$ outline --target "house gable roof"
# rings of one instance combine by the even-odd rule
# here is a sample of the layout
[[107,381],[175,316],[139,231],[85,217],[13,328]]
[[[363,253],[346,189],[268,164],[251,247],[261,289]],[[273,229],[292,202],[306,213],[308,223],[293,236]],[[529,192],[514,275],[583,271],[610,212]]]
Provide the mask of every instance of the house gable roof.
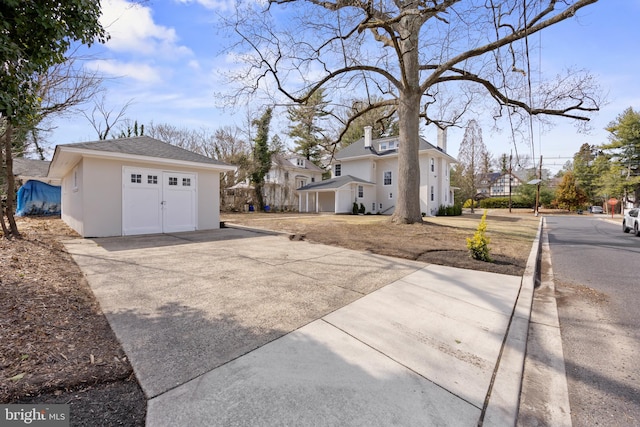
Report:
[[96,157],[125,160],[134,160],[149,163],[162,163],[166,165],[184,166],[224,171],[235,170],[234,166],[190,151],[147,136],[68,144],[57,145],[48,172],[48,176],[61,178],[83,157]]
[[[480,185],[487,186],[491,185],[491,184],[501,176],[504,174],[497,172],[489,172],[491,173],[480,174],[477,179],[477,181]],[[483,185],[483,181],[487,181],[484,183]]]
[[[397,136],[392,137],[389,137],[372,140],[371,147],[364,147],[364,138],[361,138],[342,149],[335,155],[335,160],[342,160],[354,158],[369,157],[380,157],[393,155],[397,155],[397,149],[392,149],[384,151],[378,151],[376,148],[382,143],[399,140]],[[435,150],[452,161],[457,162],[456,160],[441,149],[431,144],[421,137],[419,140],[419,151]]]
[[13,158],[13,171],[14,175],[18,176],[41,177],[46,177],[48,172],[50,162],[48,161],[34,159],[20,158]]
[[[322,173],[325,171],[319,167],[309,160],[301,156],[294,155],[286,156],[282,154],[274,154],[272,160],[273,163],[283,168],[294,170],[304,170],[310,172],[315,172]],[[304,159],[304,166],[299,166],[291,162],[290,159]]]
[[354,183],[366,185],[376,185],[370,182],[350,175],[346,175],[338,177],[318,182],[308,184],[298,189],[298,191],[322,191],[335,190],[349,184]]

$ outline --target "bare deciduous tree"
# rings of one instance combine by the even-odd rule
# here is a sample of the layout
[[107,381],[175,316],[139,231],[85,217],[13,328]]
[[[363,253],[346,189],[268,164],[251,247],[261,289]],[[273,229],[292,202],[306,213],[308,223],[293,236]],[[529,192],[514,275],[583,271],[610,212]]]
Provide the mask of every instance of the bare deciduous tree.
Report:
[[[487,149],[482,139],[482,134],[481,129],[475,120],[470,120],[466,128],[463,139],[461,143],[458,158],[459,164],[461,168],[461,179],[463,186],[462,190],[466,193],[467,197],[471,197],[474,201],[477,191],[477,182],[480,175],[488,172],[485,167],[485,160],[488,155]],[[474,213],[474,202],[471,205],[471,212]]]
[[117,111],[115,107],[109,108],[106,103],[106,97],[104,94],[99,100],[95,102],[90,114],[83,111],[83,114],[97,133],[99,140],[106,140],[116,125],[125,118],[126,111],[133,101],[129,101]]
[[460,122],[473,103],[489,98],[497,105],[496,114],[550,115],[586,120],[589,112],[598,110],[600,102],[594,80],[587,73],[568,73],[549,82],[539,84],[535,95],[531,91],[528,37],[574,16],[576,12],[598,0],[486,0],[373,1],[321,0],[270,0],[264,8],[262,3],[252,3],[257,10],[241,10],[229,22],[239,39],[232,48],[246,68],[229,77],[242,88],[235,94],[238,101],[244,95],[254,95],[260,89],[273,96],[277,92],[294,102],[303,103],[319,89],[324,89],[329,98],[339,98],[343,94],[352,99],[360,93],[383,97],[370,108],[391,107],[397,111],[399,122],[399,157],[398,198],[392,221],[400,223],[421,222],[419,195],[420,178],[418,156],[420,121],[443,128]]
[[211,131],[207,129],[196,130],[187,128],[180,128],[170,124],[163,123],[157,124],[152,122],[145,129],[145,134],[151,137],[239,167],[236,172],[227,172],[222,175],[220,185],[221,200],[224,201],[224,191],[230,187],[247,179],[252,167],[251,155],[252,149],[250,144],[241,136],[240,128],[227,126]]
[[10,224],[10,233],[2,220],[3,235],[10,235],[19,236],[13,213],[15,205],[15,181],[13,175],[13,157],[21,157],[34,152],[44,161],[46,133],[52,130],[49,120],[77,112],[78,107],[93,98],[100,89],[102,78],[96,73],[87,71],[77,62],[81,59],[73,50],[64,61],[54,63],[45,72],[34,74],[30,86],[35,101],[31,107],[29,115],[22,117],[14,123],[10,122],[6,117],[0,117],[0,136],[3,140],[2,157],[3,174],[7,180],[0,180],[2,187],[2,192],[7,194],[7,202],[3,212]]
[[35,76],[34,83],[34,88],[36,95],[40,101],[39,107],[34,114],[31,127],[20,129],[20,137],[24,139],[21,147],[24,153],[34,151],[43,161],[45,157],[45,146],[47,134],[54,129],[51,125],[51,120],[54,118],[77,114],[79,107],[94,98],[102,89],[103,78],[96,72],[86,70],[80,63],[83,58],[78,55],[76,51],[72,51],[64,62],[53,65],[44,73]]

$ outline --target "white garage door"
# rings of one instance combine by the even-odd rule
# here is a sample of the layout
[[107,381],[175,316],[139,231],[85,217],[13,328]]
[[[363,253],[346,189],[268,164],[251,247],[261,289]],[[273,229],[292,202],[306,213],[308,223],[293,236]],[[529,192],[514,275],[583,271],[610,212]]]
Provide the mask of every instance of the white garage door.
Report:
[[169,172],[151,169],[123,167],[123,235],[150,234],[168,232],[191,231],[196,229],[196,174],[188,173]]

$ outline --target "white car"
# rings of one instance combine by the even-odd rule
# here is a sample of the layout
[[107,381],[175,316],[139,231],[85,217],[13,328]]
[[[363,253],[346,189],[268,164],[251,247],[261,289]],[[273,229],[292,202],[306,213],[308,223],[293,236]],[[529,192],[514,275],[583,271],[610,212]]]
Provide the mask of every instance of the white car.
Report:
[[591,206],[590,211],[593,214],[602,214],[603,212],[603,208],[600,206]]
[[628,210],[625,214],[622,225],[622,229],[624,233],[629,233],[632,229],[636,236],[640,236],[640,220],[639,216],[640,208],[635,208]]

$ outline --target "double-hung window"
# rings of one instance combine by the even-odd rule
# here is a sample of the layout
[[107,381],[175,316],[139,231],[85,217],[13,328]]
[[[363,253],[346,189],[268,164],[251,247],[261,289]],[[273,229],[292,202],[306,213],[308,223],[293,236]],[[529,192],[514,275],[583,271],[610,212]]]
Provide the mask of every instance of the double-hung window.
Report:
[[392,172],[390,171],[385,171],[383,175],[383,183],[385,186],[392,185]]

